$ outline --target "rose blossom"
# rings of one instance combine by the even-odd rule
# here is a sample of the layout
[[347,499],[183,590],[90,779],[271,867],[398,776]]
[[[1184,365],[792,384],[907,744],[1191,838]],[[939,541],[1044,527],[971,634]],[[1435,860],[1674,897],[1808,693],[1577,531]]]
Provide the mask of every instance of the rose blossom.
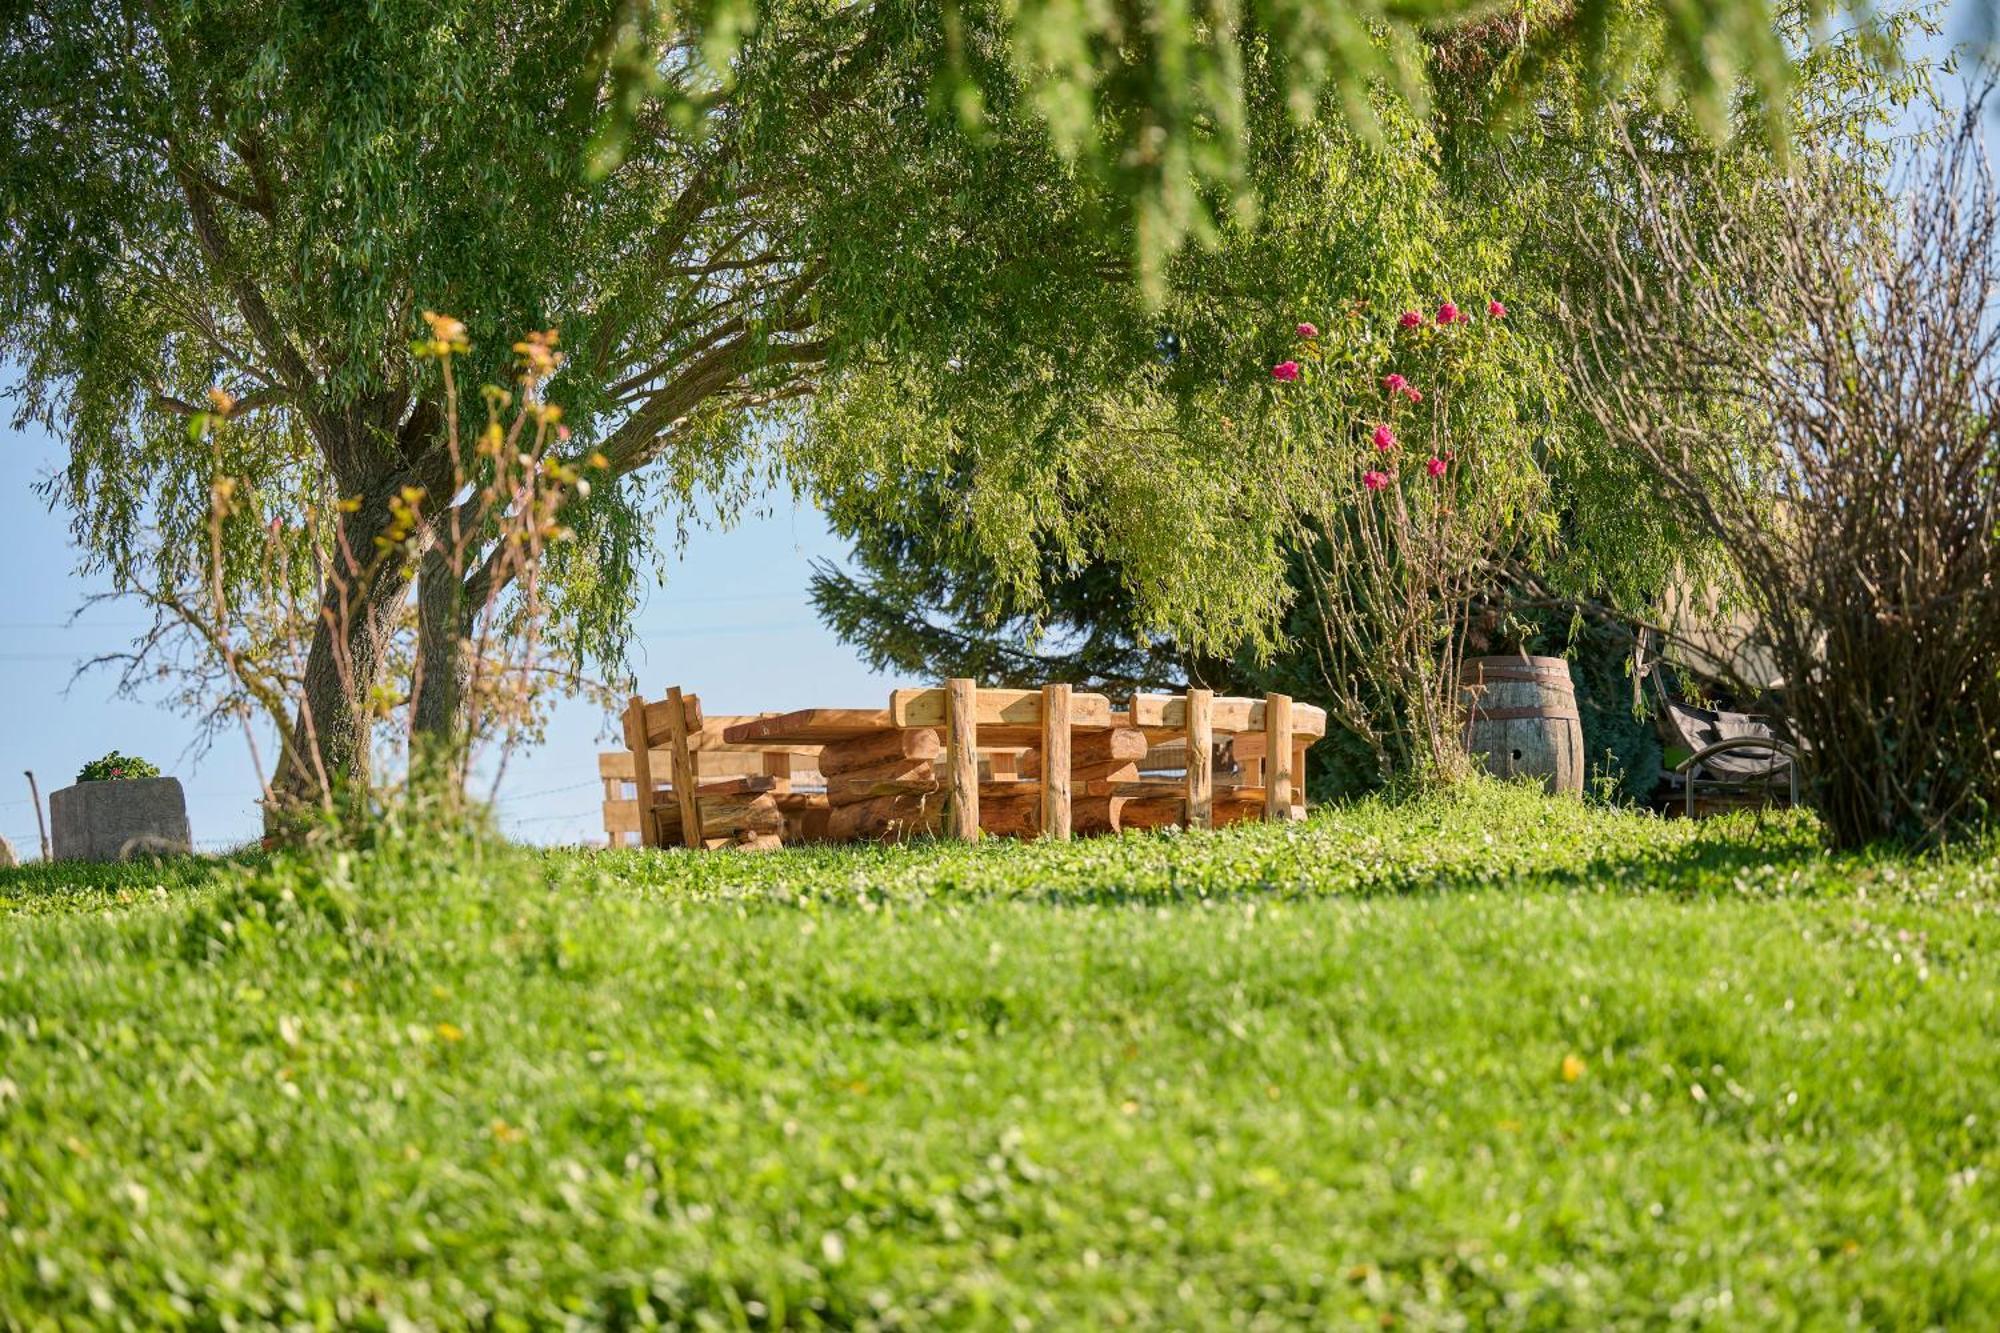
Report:
[[1371,469],[1364,474],[1363,481],[1366,488],[1371,491],[1378,491],[1384,489],[1389,483],[1390,479],[1387,473]]
[[1392,429],[1386,424],[1377,424],[1372,434],[1372,440],[1376,448],[1381,451],[1387,451],[1396,447],[1397,439]]
[[1488,315],[1495,320],[1506,318],[1507,310],[1503,303],[1496,299],[1490,300],[1487,307]]
[[1316,326],[1310,322],[1302,322],[1297,325],[1296,332],[1297,336],[1302,339],[1312,339],[1317,338],[1319,332]]
[[1297,380],[1300,374],[1300,366],[1296,361],[1288,360],[1274,366],[1271,373],[1274,379],[1284,382],[1289,382]]
[[1382,382],[1384,387],[1389,393],[1394,394],[1404,391],[1407,385],[1407,380],[1401,374],[1393,373],[1384,378]]
[[1427,461],[1426,470],[1431,478],[1441,478],[1445,473],[1448,466],[1443,458],[1433,457]]
[[1422,316],[1415,310],[1405,310],[1398,321],[1402,328],[1414,328],[1420,326],[1423,322]]
[[1446,301],[1440,305],[1436,315],[1436,323],[1441,326],[1451,325],[1459,320],[1461,311],[1452,301]]

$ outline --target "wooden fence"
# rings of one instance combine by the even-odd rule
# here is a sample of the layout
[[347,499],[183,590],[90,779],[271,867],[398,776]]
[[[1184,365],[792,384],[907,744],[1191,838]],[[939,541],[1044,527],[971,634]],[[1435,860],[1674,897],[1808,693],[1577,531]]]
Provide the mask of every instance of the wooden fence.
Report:
[[1215,827],[1247,819],[1300,819],[1306,751],[1326,733],[1325,711],[1275,693],[1261,698],[1219,697],[1200,689],[1119,699],[1054,683],[1035,689],[982,688],[964,678],[936,687],[895,690],[886,709],[838,708],[703,719],[698,699],[674,687],[658,702],[634,696],[625,713],[626,749],[600,755],[606,831],[612,845],[766,848],[794,842],[892,839],[918,835],[1052,837],[1170,826]]

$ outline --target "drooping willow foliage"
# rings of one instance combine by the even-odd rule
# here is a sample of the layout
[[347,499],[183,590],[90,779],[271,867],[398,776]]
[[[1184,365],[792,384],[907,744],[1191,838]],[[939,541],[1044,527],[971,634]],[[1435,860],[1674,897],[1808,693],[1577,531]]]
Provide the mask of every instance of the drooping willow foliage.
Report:
[[[1409,761],[1411,703],[1389,681],[1436,680],[1453,608],[1418,605],[1423,623],[1402,626],[1397,654],[1316,652],[1330,629],[1317,593],[1364,558],[1347,517],[1361,485],[1351,431],[1278,429],[1271,366],[1299,354],[1294,323],[1315,323],[1312,369],[1330,394],[1322,420],[1361,423],[1386,412],[1378,377],[1393,370],[1394,315],[1454,298],[1483,320],[1489,297],[1505,302],[1509,338],[1480,344],[1457,369],[1457,400],[1475,408],[1444,447],[1480,453],[1509,484],[1487,534],[1452,577],[1453,598],[1504,599],[1511,572],[1528,571],[1536,590],[1642,612],[1675,572],[1714,561],[1715,546],[1576,402],[1569,376],[1571,294],[1603,278],[1592,236],[1646,206],[1646,173],[1691,184],[1706,220],[1756,232],[1780,221],[1745,200],[1792,162],[1749,132],[1760,112],[1753,90],[1740,92],[1737,138],[1718,148],[1688,111],[1661,113],[1636,96],[1602,116],[1583,67],[1547,68],[1536,112],[1497,137],[1482,120],[1505,102],[1506,55],[1453,42],[1433,52],[1441,95],[1427,119],[1385,99],[1372,142],[1336,124],[1294,125],[1271,84],[1246,142],[1262,211],[1171,263],[1159,318],[1135,324],[1129,374],[1068,414],[961,409],[949,386],[891,363],[842,380],[815,408],[820,457],[861,461],[828,487],[834,524],[855,542],[855,570],[821,569],[814,593],[829,623],[886,668],[1161,685],[1191,678],[1220,686],[1285,688],[1329,704],[1358,678],[1383,683],[1349,721],[1379,753],[1353,765],[1366,781]],[[1871,57],[1872,39],[1853,36],[1810,47],[1793,94],[1794,149],[1833,164],[1825,186],[1857,210],[1879,207],[1884,127],[1928,86],[1922,67],[1886,72]],[[1160,464],[1145,493],[1105,485],[1103,471]],[[1011,517],[996,530],[983,517],[989,491]],[[1795,38],[1806,10],[1780,15]],[[1922,21],[1907,15],[1893,31],[1907,37]]]

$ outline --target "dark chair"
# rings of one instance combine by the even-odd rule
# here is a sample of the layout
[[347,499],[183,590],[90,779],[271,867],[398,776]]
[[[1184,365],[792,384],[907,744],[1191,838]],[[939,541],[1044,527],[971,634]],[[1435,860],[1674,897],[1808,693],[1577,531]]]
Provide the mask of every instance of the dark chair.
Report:
[[1693,815],[1698,785],[1716,792],[1746,792],[1757,789],[1770,790],[1781,780],[1787,784],[1787,802],[1796,806],[1799,793],[1798,769],[1803,756],[1797,746],[1778,735],[1768,721],[1754,715],[1693,707],[1663,698],[1660,723],[1670,742],[1691,750],[1690,757],[1676,768],[1684,783],[1685,813]]
[[1641,632],[1635,652],[1634,704],[1636,708],[1641,678],[1651,678],[1658,707],[1656,719],[1664,744],[1687,750],[1690,756],[1672,770],[1683,784],[1684,811],[1692,816],[1699,787],[1718,794],[1773,790],[1781,780],[1786,786],[1788,804],[1797,805],[1802,751],[1795,743],[1781,735],[1767,718],[1754,714],[1699,708],[1669,698],[1658,660],[1647,661],[1650,632]]

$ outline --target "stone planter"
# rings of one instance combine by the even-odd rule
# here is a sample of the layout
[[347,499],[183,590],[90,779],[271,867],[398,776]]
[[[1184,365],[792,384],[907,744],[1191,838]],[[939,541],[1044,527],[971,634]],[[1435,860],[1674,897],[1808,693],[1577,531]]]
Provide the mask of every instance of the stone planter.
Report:
[[183,789],[176,777],[82,782],[50,794],[49,803],[52,826],[52,853],[56,860],[116,861],[135,855],[189,854],[193,848]]

